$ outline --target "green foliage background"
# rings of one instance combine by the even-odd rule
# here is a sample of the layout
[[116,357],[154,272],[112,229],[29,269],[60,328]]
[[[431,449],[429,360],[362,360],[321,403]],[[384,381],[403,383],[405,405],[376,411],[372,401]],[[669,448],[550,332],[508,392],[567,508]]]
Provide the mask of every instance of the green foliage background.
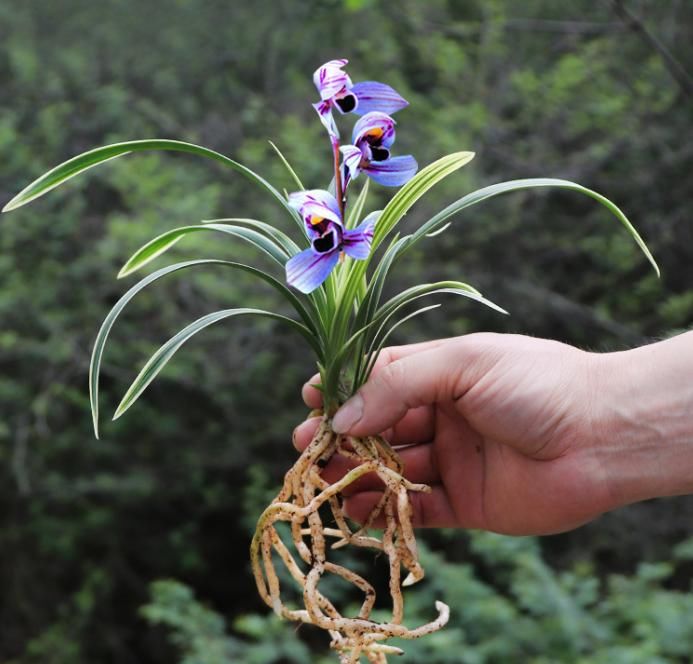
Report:
[[[599,350],[623,348],[689,328],[693,320],[693,265],[691,103],[658,50],[620,18],[610,1],[506,0],[257,0],[251,3],[191,0],[3,1],[0,7],[0,202],[4,203],[30,180],[65,158],[103,143],[147,137],[180,138],[217,148],[259,171],[281,188],[292,184],[266,141],[275,140],[310,186],[325,186],[330,157],[323,131],[309,104],[316,97],[309,75],[332,57],[348,57],[353,78],[387,80],[412,102],[399,117],[398,151],[415,154],[421,165],[454,150],[474,149],[478,157],[414,210],[407,223],[414,226],[442,205],[479,186],[517,177],[562,176],[603,192],[623,208],[648,241],[663,271],[659,281],[621,228],[593,201],[562,192],[533,192],[495,200],[454,221],[456,227],[399,266],[393,289],[422,280],[463,279],[512,312],[508,319],[456,300],[401,329],[398,343],[483,329],[548,336]],[[116,272],[134,249],[161,231],[207,218],[242,214],[285,225],[281,212],[241,180],[187,156],[136,155],[111,164],[0,221],[0,661],[13,664],[325,662],[326,641],[312,630],[280,624],[259,604],[248,567],[247,548],[256,517],[294,458],[289,433],[304,414],[297,388],[313,370],[306,347],[269,321],[237,322],[211,329],[185,348],[128,416],[104,427],[101,442],[92,440],[86,373],[91,344],[100,322],[127,284],[114,281]],[[429,581],[407,592],[412,623],[430,618],[435,597],[450,602],[454,614],[448,630],[407,647],[406,662],[559,662],[687,662],[693,649],[691,589],[693,501],[680,497],[627,508],[570,534],[537,540],[449,532],[425,534]],[[264,285],[209,269],[204,275],[175,277],[140,296],[118,323],[105,359],[103,404],[112,411],[142,361],[183,323],[221,306],[279,306]],[[693,68],[693,5],[686,0],[623,0],[648,31],[689,70]],[[186,240],[176,255],[242,258],[248,249],[203,238]]]

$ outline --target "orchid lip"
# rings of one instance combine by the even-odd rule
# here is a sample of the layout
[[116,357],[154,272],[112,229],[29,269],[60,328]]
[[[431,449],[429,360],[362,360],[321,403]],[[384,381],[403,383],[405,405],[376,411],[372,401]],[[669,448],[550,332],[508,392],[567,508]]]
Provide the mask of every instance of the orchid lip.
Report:
[[390,152],[388,149],[380,147],[371,146],[371,159],[374,161],[384,161],[390,158]]
[[342,113],[348,113],[354,111],[357,106],[357,99],[352,93],[348,93],[343,96],[334,99],[334,103]]
[[335,229],[331,229],[325,234],[312,240],[312,246],[315,251],[320,254],[327,253],[334,250],[337,247],[338,243],[337,233]]

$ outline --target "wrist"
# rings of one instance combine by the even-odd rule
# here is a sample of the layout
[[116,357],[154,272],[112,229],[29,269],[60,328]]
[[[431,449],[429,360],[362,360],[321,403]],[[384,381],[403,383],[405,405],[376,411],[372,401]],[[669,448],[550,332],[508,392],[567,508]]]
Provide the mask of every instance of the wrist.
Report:
[[614,507],[650,498],[693,493],[693,331],[667,340],[627,351],[592,355],[596,375],[592,427],[594,451],[603,469]]

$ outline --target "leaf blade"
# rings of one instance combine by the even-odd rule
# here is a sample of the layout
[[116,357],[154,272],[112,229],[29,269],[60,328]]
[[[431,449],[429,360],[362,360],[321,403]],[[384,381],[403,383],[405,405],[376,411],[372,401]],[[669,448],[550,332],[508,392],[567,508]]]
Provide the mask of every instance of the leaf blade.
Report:
[[[200,259],[178,263],[161,269],[145,277],[130,288],[118,301],[106,316],[97,334],[92,351],[89,370],[89,391],[91,411],[95,437],[99,439],[99,428],[98,424],[99,416],[99,375],[106,343],[115,322],[126,306],[139,292],[152,283],[167,275],[189,267],[208,265],[224,265],[233,267],[256,274],[275,287],[286,290],[290,301],[294,305],[308,327],[306,317],[313,319],[307,312],[301,313],[303,306],[294,294],[285,286],[269,275],[256,268],[239,263],[215,259]],[[319,357],[321,351],[316,347]]]
[[118,419],[131,407],[161,371],[181,346],[196,334],[212,324],[237,315],[258,315],[276,319],[288,323],[300,332],[310,341],[310,331],[298,322],[283,315],[261,309],[243,308],[236,308],[214,312],[201,317],[191,323],[172,337],[155,352],[146,363],[127,391],[117,408],[112,420]]
[[660,276],[660,269],[646,244],[638,232],[623,212],[617,205],[601,194],[576,183],[567,180],[552,178],[529,178],[503,182],[488,186],[470,193],[457,200],[430,219],[414,232],[406,247],[401,251],[400,255],[413,246],[425,236],[430,236],[444,230],[443,226],[447,219],[466,208],[493,197],[502,194],[534,188],[549,187],[568,189],[582,193],[596,200],[609,210],[626,229],[650,263],[658,276]]
[[259,249],[283,267],[289,255],[280,247],[261,233],[252,229],[226,224],[210,224],[186,226],[170,230],[154,238],[137,250],[126,262],[118,274],[118,278],[122,278],[131,274],[143,267],[164,253],[185,237],[191,234],[203,231],[214,231],[228,234],[243,239]]
[[268,142],[280,159],[282,163],[285,167],[301,191],[306,189],[305,188],[296,172],[295,171],[281,151],[272,140],[268,141]]
[[2,208],[2,212],[8,212],[18,208],[36,199],[76,176],[100,164],[133,152],[151,150],[184,152],[206,157],[232,168],[268,192],[290,213],[292,218],[303,228],[297,213],[289,205],[285,197],[267,181],[249,168],[218,152],[192,143],[168,139],[145,139],[107,145],[80,154],[54,167],[32,182],[15,196]]
[[201,220],[201,224],[219,224],[244,225],[250,227],[265,233],[284,249],[289,256],[301,251],[301,247],[291,238],[285,233],[271,224],[261,221],[255,219],[239,217],[232,217],[228,218],[208,219]]
[[430,164],[420,171],[399,190],[386,206],[376,227],[372,245],[376,248],[414,204],[432,187],[446,177],[471,161],[476,154],[468,151],[462,151],[445,156]]

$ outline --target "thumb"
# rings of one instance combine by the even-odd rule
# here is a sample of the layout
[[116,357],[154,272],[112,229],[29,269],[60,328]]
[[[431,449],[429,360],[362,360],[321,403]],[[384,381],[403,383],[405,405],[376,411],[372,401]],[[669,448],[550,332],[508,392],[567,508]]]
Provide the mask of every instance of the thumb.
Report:
[[336,432],[361,436],[377,434],[396,424],[411,409],[450,399],[465,391],[462,369],[468,358],[463,362],[457,344],[447,344],[397,359],[378,370],[335,414],[332,425]]

